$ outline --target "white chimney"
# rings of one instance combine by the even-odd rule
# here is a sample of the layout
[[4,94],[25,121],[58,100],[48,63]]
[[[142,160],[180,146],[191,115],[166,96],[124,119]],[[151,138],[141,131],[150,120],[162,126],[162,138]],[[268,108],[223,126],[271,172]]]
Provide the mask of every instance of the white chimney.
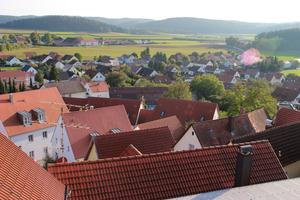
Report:
[[13,94],[11,92],[9,95],[9,99],[12,105],[13,103],[14,105],[13,100]]

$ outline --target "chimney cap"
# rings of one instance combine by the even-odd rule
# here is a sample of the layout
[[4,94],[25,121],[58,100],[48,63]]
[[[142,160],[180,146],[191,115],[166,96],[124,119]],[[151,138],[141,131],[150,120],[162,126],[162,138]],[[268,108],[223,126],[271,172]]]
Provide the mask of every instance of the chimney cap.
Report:
[[237,147],[240,149],[240,153],[250,153],[254,151],[253,147],[250,145],[245,145]]

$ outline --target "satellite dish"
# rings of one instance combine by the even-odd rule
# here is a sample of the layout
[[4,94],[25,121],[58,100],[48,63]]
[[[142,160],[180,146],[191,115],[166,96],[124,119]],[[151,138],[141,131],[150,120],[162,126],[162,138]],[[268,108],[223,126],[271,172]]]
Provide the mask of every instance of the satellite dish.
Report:
[[64,158],[64,163],[68,162],[67,161],[67,158],[65,157],[60,157],[56,162],[56,164],[59,163],[63,163],[63,158]]

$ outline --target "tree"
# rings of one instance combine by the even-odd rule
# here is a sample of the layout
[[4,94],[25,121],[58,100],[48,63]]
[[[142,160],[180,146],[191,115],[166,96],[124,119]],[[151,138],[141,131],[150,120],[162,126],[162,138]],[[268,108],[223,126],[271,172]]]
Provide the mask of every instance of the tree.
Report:
[[142,59],[143,58],[147,57],[150,58],[151,57],[150,52],[150,50],[148,46],[144,51],[142,51],[140,55]]
[[182,58],[182,61],[190,62],[190,58],[186,56]]
[[227,45],[235,46],[235,43],[239,41],[239,38],[236,37],[236,38],[232,36],[231,35],[228,39],[227,37],[225,41]]
[[125,78],[126,80],[124,73],[120,72],[121,73],[115,72],[113,72],[107,75],[105,80],[110,87],[124,87],[125,85]]
[[163,94],[164,97],[178,99],[188,100],[192,100],[192,95],[188,84],[184,82],[181,82],[174,85],[170,85],[168,88],[168,91],[164,93]]
[[262,80],[251,80],[243,84],[240,84],[236,85],[232,88],[233,92],[227,97],[229,104],[230,105],[227,111],[228,115],[238,115],[241,107],[244,107],[246,110],[246,112],[249,112],[265,107],[271,117],[277,112],[276,108],[277,102],[277,100],[271,96],[271,90],[272,90],[269,84],[265,84],[266,81]]
[[12,93],[13,89],[11,79],[9,76],[8,87],[8,92],[11,93]]
[[194,52],[190,55],[193,56],[197,59],[199,59],[199,54],[196,52]]
[[6,45],[2,44],[0,46],[0,51],[2,52],[6,50]]
[[17,90],[15,79],[13,79],[12,88],[11,92],[13,93],[18,92],[18,88]]
[[4,40],[9,40],[9,35],[8,34],[4,34],[2,38]]
[[9,38],[10,40],[14,40],[18,38],[13,34],[9,34]]
[[23,81],[22,84],[22,91],[26,91],[25,83]]
[[137,58],[138,60],[138,56],[134,51],[131,55]]
[[151,70],[152,69],[154,68],[154,64],[155,64],[154,60],[150,60],[148,64],[148,66]]
[[59,81],[59,77],[57,69],[54,63],[51,65],[51,66],[49,78],[50,82],[52,80],[56,81]]
[[96,61],[97,60],[97,56],[94,56],[93,60]]
[[1,79],[0,77],[0,94],[5,94],[6,92],[4,84]]
[[54,42],[53,38],[52,38],[50,33],[48,32],[49,33],[45,33],[43,38],[43,42],[48,46]]
[[41,84],[43,84],[44,83],[43,78],[44,77],[43,72],[39,69],[38,68],[37,73],[35,76],[35,81]]
[[80,63],[82,60],[82,55],[79,53],[75,53],[74,55],[79,61]]
[[298,60],[293,60],[291,66],[291,68],[295,69],[299,68],[300,64]]
[[151,82],[148,80],[141,78],[143,79],[140,79],[137,81],[136,82],[134,85],[134,87],[147,87],[151,86]]
[[197,76],[191,81],[191,85],[190,88],[192,92],[195,92],[198,98],[199,99],[201,99],[203,97],[208,100],[210,100],[212,95],[222,95],[225,90],[222,82],[220,82],[216,76],[211,74],[212,75],[201,76]]
[[40,38],[39,34],[35,31],[36,32],[32,32],[29,37],[32,42],[33,46],[34,45],[40,44]]
[[127,65],[123,68],[123,72],[126,74],[130,72],[131,70],[131,68]]
[[56,163],[56,160],[52,158],[54,157],[49,156],[48,152],[45,157],[43,159],[44,163],[43,164],[43,168],[47,170],[47,167],[48,163]]

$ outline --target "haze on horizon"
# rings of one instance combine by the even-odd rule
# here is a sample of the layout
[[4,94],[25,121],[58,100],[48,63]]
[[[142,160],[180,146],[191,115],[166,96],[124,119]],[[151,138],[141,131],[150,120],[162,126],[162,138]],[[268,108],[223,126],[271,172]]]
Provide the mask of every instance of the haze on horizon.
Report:
[[143,3],[137,0],[130,0],[126,1],[118,0],[111,0],[106,2],[95,0],[76,1],[62,0],[55,0],[45,3],[38,0],[11,0],[9,1],[2,1],[0,7],[0,14],[3,15],[20,16],[29,15],[43,16],[48,15],[65,15],[70,16],[93,17],[118,18],[144,18],[158,20],[177,17],[190,17],[211,19],[224,20],[230,20],[246,22],[275,23],[300,22],[300,16],[298,13],[298,7],[292,5],[295,1],[289,3],[289,1],[283,2],[273,2],[257,0],[240,1],[236,0],[225,1],[219,0],[201,2],[201,1],[196,2],[191,0],[169,2],[171,1],[154,0]]

